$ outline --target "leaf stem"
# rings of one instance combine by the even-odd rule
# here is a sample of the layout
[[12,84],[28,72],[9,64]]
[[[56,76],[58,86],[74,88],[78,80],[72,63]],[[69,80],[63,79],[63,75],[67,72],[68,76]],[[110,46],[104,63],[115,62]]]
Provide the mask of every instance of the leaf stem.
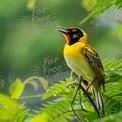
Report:
[[39,99],[43,96],[41,95],[30,95],[32,96],[27,96],[18,98],[17,100],[19,101],[20,100],[24,100],[35,99]]

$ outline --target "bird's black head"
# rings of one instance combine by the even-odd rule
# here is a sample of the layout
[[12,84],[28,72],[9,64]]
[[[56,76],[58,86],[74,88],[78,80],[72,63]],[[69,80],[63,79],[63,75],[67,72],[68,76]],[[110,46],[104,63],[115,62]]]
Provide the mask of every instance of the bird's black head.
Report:
[[81,37],[82,38],[84,36],[84,32],[80,29],[75,27],[72,27],[68,28],[58,29],[58,31],[63,32],[66,39],[69,45],[71,45],[79,41]]

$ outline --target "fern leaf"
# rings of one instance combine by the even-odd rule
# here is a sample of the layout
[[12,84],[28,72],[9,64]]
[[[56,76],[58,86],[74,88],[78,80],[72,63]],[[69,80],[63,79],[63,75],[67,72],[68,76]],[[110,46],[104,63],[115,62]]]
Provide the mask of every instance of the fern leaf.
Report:
[[58,95],[62,93],[63,91],[64,93],[64,89],[65,90],[68,83],[73,81],[73,79],[69,78],[67,79],[65,80],[67,81],[59,81],[59,83],[57,83],[52,86],[47,90],[46,91],[42,96],[42,99],[48,99],[50,97]]
[[[37,112],[38,120],[41,120],[44,115],[45,112],[46,116],[45,114],[46,118],[46,122],[48,121],[49,122],[58,122],[56,121],[60,122],[64,121],[62,122],[69,122],[65,119],[68,118],[66,119],[71,119],[71,115],[73,114],[71,110],[70,112],[70,101],[66,101],[63,99],[58,99],[60,100],[56,100],[52,102],[48,102],[48,104],[44,104],[43,106],[45,107],[41,108],[41,111]],[[36,119],[36,116],[34,117],[33,118],[28,121],[31,122],[31,121]],[[45,122],[44,120],[43,122]]]
[[[56,100],[51,101],[53,102],[48,102],[44,104],[40,111],[36,112],[37,115],[33,117],[28,121],[31,122],[40,121],[47,122],[67,122],[70,120],[75,119],[73,118],[77,119],[77,118],[74,114],[71,108],[71,105],[72,101],[77,89],[77,86],[73,88],[72,87],[68,88],[66,88],[67,84],[73,81],[73,78],[71,77],[67,79],[65,80],[67,81],[60,81],[49,88],[45,93],[41,95],[44,100],[49,98],[52,97]],[[105,112],[106,116],[110,116],[112,112],[114,114],[119,112],[122,107],[122,98],[121,96],[122,92],[122,88],[121,81],[122,77],[121,74],[122,62],[114,59],[111,60],[107,60],[103,62],[104,67],[106,75],[106,80],[105,85],[106,89],[105,93],[103,93],[104,104],[105,108]],[[77,114],[82,121],[97,121],[99,122],[96,112],[92,111],[90,111],[86,112],[82,107],[83,103],[88,102],[87,98],[79,90],[79,94],[77,94],[76,98],[73,105],[74,107],[74,109]],[[117,106],[117,109],[114,108]],[[102,118],[100,121],[102,122]],[[106,118],[107,119],[110,117]]]

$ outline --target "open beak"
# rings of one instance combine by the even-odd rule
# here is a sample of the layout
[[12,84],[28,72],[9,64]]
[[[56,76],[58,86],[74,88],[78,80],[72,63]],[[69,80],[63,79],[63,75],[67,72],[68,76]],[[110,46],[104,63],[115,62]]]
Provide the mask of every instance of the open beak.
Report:
[[65,27],[59,27],[63,29],[55,29],[58,31],[63,33],[65,38],[67,41],[68,42],[70,42],[71,38],[70,37],[70,33],[69,29],[68,29]]
[[70,32],[67,28],[63,27],[61,28],[63,29],[56,29],[56,30],[65,34],[68,34]]

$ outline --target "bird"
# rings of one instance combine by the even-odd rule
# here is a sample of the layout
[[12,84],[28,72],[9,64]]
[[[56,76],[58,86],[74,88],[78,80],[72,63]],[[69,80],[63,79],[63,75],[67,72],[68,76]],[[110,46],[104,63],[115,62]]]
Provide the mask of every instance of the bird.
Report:
[[66,45],[65,43],[63,54],[64,54],[64,58],[66,62],[66,63],[70,69],[80,77],[82,77],[85,82],[87,82],[84,84],[88,84],[86,88],[86,92],[89,88],[89,86],[92,90],[93,95],[94,93],[95,104],[97,109],[99,113],[99,116],[102,117],[104,116],[104,106],[103,102],[101,86],[102,87],[104,92],[105,90],[105,76],[104,69],[102,63],[98,54],[93,47],[88,44],[88,37],[87,33],[83,30],[79,28],[75,27],[61,27],[60,29],[56,29],[60,32],[62,32],[66,40]]

